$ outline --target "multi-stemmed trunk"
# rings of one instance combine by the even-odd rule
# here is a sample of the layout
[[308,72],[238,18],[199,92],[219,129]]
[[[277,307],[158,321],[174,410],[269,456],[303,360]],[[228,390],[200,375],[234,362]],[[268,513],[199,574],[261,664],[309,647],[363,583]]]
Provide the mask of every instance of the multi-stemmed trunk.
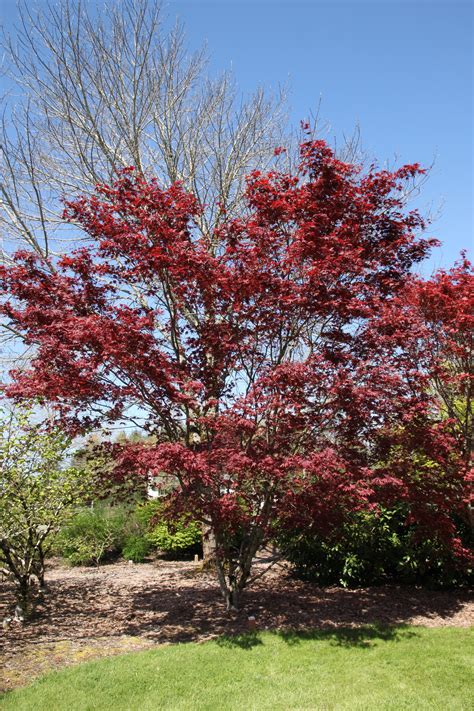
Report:
[[226,540],[220,540],[220,536],[216,536],[216,551],[215,564],[220,588],[228,611],[236,611],[240,608],[241,595],[250,577],[253,560],[263,541],[263,534],[260,529],[256,529],[245,537],[238,548],[230,548]]
[[43,540],[42,535],[36,542],[31,535],[28,539],[29,546],[16,546],[4,538],[0,543],[0,549],[6,566],[1,571],[14,582],[15,588],[16,605],[15,616],[18,620],[23,622],[31,616],[38,598],[43,593],[45,584],[44,578],[45,558],[45,552],[42,544]]

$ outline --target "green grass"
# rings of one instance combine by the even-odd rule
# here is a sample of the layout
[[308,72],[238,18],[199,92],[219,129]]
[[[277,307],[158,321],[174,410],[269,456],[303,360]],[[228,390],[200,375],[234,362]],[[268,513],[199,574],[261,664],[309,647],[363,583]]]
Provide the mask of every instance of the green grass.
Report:
[[28,687],[7,693],[0,703],[0,707],[6,711],[91,711],[206,710],[210,711],[280,709],[365,709],[468,710],[473,708],[474,691],[472,673],[474,659],[472,630],[451,628],[431,629],[417,627],[371,628],[333,632],[252,634],[197,644],[192,643],[166,646],[89,663],[45,675]]

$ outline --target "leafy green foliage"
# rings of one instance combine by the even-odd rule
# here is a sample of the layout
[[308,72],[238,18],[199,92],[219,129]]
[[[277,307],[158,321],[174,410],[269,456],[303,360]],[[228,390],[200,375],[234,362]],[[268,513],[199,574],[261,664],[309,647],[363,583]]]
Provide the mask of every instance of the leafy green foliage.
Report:
[[141,507],[142,520],[147,524],[148,531],[145,535],[147,540],[153,547],[170,556],[185,556],[202,552],[202,528],[201,524],[185,515],[170,520],[165,502],[159,501],[151,501]]
[[114,507],[104,504],[96,504],[91,508],[80,509],[61,531],[56,542],[56,551],[72,565],[99,565],[100,563],[118,556],[127,537],[127,528],[130,524],[127,508],[120,506]]
[[[377,513],[361,512],[353,516],[338,533],[337,537],[325,537],[306,531],[284,532],[278,536],[278,543],[285,556],[293,563],[296,574],[302,578],[314,581],[321,585],[336,584],[346,587],[379,584],[390,581],[409,583],[426,583],[438,586],[462,586],[472,581],[472,570],[461,568],[451,553],[437,537],[417,539],[417,528],[406,524],[406,509],[402,505],[397,508],[383,509]],[[467,528],[459,521],[459,532],[468,537]]]
[[130,506],[123,504],[115,505],[105,502],[95,502],[93,506],[79,509],[62,529],[57,538],[54,551],[72,565],[97,565],[120,556],[137,563],[144,561],[147,555],[156,550],[169,556],[178,557],[191,555],[201,551],[201,525],[183,515],[175,519],[170,518],[166,503],[162,501],[148,501]]
[[135,563],[143,562],[150,551],[151,545],[147,539],[143,535],[137,534],[131,534],[126,540],[122,549],[122,556],[127,560],[133,561]]

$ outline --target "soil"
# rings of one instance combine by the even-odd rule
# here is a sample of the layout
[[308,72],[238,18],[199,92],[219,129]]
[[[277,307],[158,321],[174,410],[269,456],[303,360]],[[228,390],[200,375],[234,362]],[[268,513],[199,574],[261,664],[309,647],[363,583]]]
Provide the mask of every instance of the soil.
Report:
[[[276,566],[246,591],[241,612],[230,614],[226,612],[213,574],[203,571],[200,563],[157,560],[142,564],[119,562],[96,568],[81,567],[71,568],[54,561],[49,564],[46,577],[47,592],[33,619],[25,625],[12,621],[4,627],[0,642],[2,665],[0,688],[7,689],[27,683],[40,673],[89,659],[150,647],[158,643],[201,641],[218,636],[247,632],[251,629],[294,630],[329,629],[377,624],[387,626],[399,624],[423,625],[430,627],[451,626],[468,627],[474,625],[474,596],[468,591],[433,591],[416,587],[384,586],[350,590],[338,587],[321,588],[292,578],[285,564]],[[0,590],[0,618],[11,615],[12,590],[9,584],[2,582]],[[257,570],[268,563],[263,559],[257,563]]]

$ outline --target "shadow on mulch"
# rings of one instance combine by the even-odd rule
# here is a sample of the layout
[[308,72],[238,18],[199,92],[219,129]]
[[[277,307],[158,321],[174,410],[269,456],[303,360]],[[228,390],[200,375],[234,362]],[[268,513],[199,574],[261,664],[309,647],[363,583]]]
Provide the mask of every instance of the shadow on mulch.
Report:
[[[288,629],[299,631],[316,628],[326,630],[342,627],[374,625],[379,629],[408,623],[415,618],[426,618],[425,623],[434,618],[448,619],[461,610],[467,599],[465,593],[428,592],[424,590],[388,587],[351,591],[335,588],[325,590],[313,588],[309,585],[285,583],[277,590],[253,589],[248,591],[243,599],[243,610],[230,616],[225,610],[217,590],[202,589],[198,586],[192,590],[182,591],[179,600],[174,599],[172,590],[145,589],[130,602],[137,614],[127,627],[127,634],[152,636],[159,641],[186,641],[210,635],[224,635],[237,634],[248,629],[248,615],[254,616],[258,629]],[[154,629],[153,617],[146,615],[147,610],[160,618],[160,629]]]
[[[389,627],[412,622],[430,625],[450,624],[453,617],[462,613],[470,598],[468,591],[429,591],[413,587],[389,586],[352,590],[333,587],[324,589],[292,579],[284,574],[264,579],[244,593],[242,611],[230,615],[224,608],[216,583],[211,576],[193,574],[192,565],[184,563],[181,569],[172,568],[172,573],[167,576],[167,564],[161,563],[159,567],[149,566],[141,572],[136,565],[132,576],[124,564],[106,566],[96,573],[86,570],[84,574],[63,569],[49,582],[47,595],[33,620],[22,628],[14,624],[6,632],[2,641],[7,647],[33,643],[37,641],[131,635],[155,642],[178,642],[203,639],[221,635],[234,635],[249,631],[248,615],[255,617],[257,629],[291,630],[328,629],[374,625]],[[4,605],[9,592],[4,585],[0,600]]]

